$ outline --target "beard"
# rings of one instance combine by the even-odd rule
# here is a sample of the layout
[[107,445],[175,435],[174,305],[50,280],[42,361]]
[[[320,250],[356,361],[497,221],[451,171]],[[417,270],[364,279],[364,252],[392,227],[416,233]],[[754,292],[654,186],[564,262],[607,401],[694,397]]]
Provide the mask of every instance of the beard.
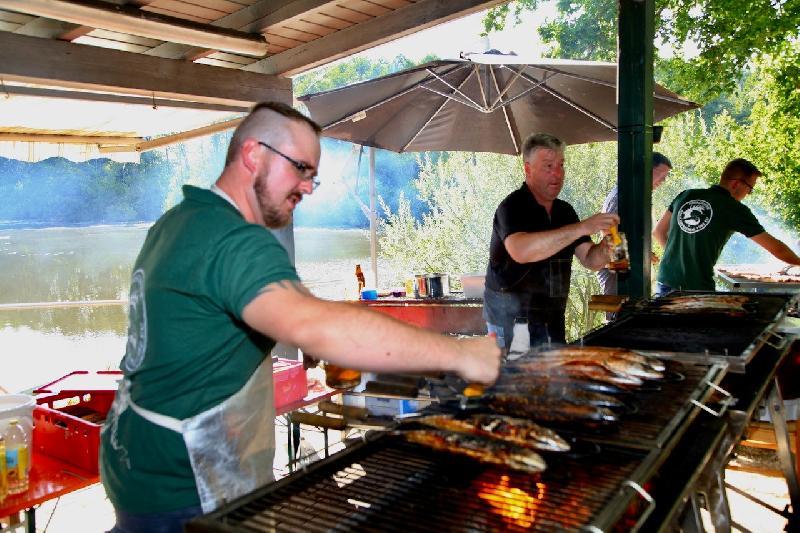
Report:
[[[287,198],[276,201],[272,196],[268,187],[268,179],[266,175],[258,176],[254,185],[254,190],[258,204],[261,213],[266,227],[272,229],[276,229],[284,227],[292,221],[293,213],[293,209],[286,210],[283,205]],[[301,196],[299,192],[292,191],[291,196],[296,194]]]

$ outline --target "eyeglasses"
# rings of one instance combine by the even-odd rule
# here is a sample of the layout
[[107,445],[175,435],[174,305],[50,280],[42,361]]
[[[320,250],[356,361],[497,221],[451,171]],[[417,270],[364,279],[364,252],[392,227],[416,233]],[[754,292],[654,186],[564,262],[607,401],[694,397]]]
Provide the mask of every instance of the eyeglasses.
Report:
[[750,184],[746,181],[743,179],[741,179],[737,181],[739,181],[748,187],[748,194],[752,193],[754,186]]
[[259,140],[258,143],[287,160],[301,175],[301,179],[312,182],[312,189],[316,189],[320,185],[320,181],[315,178],[317,172],[316,168],[303,162],[298,161],[276,149],[272,146]]

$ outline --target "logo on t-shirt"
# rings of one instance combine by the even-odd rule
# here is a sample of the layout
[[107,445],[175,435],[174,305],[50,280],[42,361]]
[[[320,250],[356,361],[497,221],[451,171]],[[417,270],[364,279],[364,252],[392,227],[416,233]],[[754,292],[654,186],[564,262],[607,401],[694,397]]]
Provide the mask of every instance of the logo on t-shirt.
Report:
[[684,203],[679,209],[677,215],[677,222],[682,231],[692,234],[700,231],[707,227],[713,216],[713,210],[710,204],[704,200],[695,199]]
[[132,372],[138,369],[143,360],[147,345],[147,321],[145,299],[145,275],[143,269],[138,269],[133,273],[129,297],[129,322],[128,339],[125,356],[122,363],[124,370]]

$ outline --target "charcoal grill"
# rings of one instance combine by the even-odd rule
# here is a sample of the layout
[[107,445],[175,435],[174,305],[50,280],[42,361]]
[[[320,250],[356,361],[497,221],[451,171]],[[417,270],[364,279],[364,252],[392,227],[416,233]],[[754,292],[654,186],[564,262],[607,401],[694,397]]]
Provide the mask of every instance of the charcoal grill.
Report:
[[[723,294],[745,294],[749,300],[745,307],[749,312],[742,316],[727,316],[721,313],[705,312],[678,314],[667,313],[659,308],[658,300],[640,302],[624,310],[621,318],[589,333],[582,341],[585,345],[631,348],[641,352],[682,361],[723,361],[729,364],[729,371],[741,373],[752,358],[766,343],[781,349],[788,339],[776,332],[777,326],[800,295],[782,294],[761,294],[732,292]],[[671,294],[678,296],[715,293],[685,291]]]
[[600,454],[551,458],[551,467],[541,475],[533,476],[479,463],[405,442],[394,436],[383,434],[357,445],[290,477],[262,489],[216,512],[196,520],[187,526],[186,531],[401,531],[577,531],[584,527],[606,529],[618,521],[640,487],[654,471],[657,453],[609,448]]
[[[599,434],[588,429],[572,431],[568,436],[577,444],[569,454],[544,453],[549,468],[540,475],[534,476],[420,447],[391,434],[379,434],[272,485],[267,486],[191,523],[186,531],[444,531],[606,531],[615,526],[632,529],[652,511],[645,488],[699,410],[698,403],[706,400],[725,373],[724,363],[700,363],[682,364],[670,362],[670,369],[680,371],[683,378],[668,380],[654,389],[637,393],[631,400],[640,410],[627,416],[615,429]],[[634,501],[638,510],[629,517],[625,514]]]
[[731,290],[747,292],[768,293],[800,293],[800,282],[785,282],[766,280],[757,280],[753,279],[727,271],[723,267],[715,268],[717,279],[726,287]]

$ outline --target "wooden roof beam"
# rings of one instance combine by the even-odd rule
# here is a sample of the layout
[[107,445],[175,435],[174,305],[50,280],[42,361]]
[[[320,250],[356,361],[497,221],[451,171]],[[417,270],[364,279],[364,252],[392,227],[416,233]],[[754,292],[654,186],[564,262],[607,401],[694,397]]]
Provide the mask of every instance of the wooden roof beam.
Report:
[[264,57],[267,52],[267,44],[262,35],[247,33],[162,15],[124,6],[118,6],[95,0],[0,0],[0,8],[71,23],[92,28],[97,28],[149,38],[258,57]]
[[291,80],[274,76],[217,67],[47,39],[23,36],[0,31],[0,50],[11,51],[0,55],[0,78],[8,82],[17,82],[56,87],[141,96],[240,107],[248,107],[258,102],[268,100],[291,102]]
[[418,2],[405,6],[385,15],[357,24],[304,44],[270,56],[245,67],[244,70],[263,73],[290,76],[387,42],[448,21],[456,19],[505,2],[507,0],[419,0]]

